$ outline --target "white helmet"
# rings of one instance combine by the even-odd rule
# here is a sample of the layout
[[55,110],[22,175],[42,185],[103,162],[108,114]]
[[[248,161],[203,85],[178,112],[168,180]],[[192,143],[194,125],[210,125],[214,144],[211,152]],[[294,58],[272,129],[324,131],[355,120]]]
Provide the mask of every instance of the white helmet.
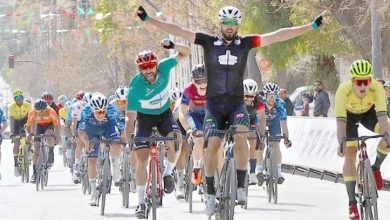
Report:
[[240,11],[236,7],[230,6],[226,6],[221,9],[220,10],[218,16],[220,22],[226,19],[232,19],[237,20],[238,23],[240,23],[241,19],[241,15]]
[[244,87],[244,94],[256,94],[258,90],[258,85],[256,81],[252,79],[246,79],[243,81]]
[[181,98],[182,94],[181,90],[178,88],[173,88],[170,92],[170,96],[173,101],[175,101],[180,98]]
[[275,83],[272,82],[270,83],[265,84],[263,90],[264,94],[272,93],[277,94],[279,90],[279,86]]
[[58,95],[57,101],[62,104],[65,104],[66,100],[67,102],[67,97],[64,95],[60,95],[59,97]]
[[91,107],[95,110],[104,110],[106,109],[108,105],[108,101],[107,99],[103,94],[99,93],[94,93],[91,99],[91,104],[90,102]]
[[118,88],[115,93],[115,97],[120,100],[127,100],[128,92],[128,88],[123,86],[122,86]]
[[90,104],[91,102],[91,101],[93,94],[90,92],[85,92],[84,97],[83,95],[83,100],[86,104]]

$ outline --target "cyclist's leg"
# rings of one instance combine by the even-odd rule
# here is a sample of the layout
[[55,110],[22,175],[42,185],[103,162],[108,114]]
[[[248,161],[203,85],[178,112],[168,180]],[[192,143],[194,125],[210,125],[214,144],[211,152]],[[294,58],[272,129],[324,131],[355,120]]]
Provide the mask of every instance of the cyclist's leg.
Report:
[[[344,183],[345,183],[349,200],[349,206],[356,205],[357,201],[355,196],[356,178],[356,166],[355,166],[357,150],[357,145],[358,145],[357,141],[350,141],[346,143],[344,162],[343,169]],[[358,124],[361,118],[361,115],[352,114],[347,112],[347,117],[346,134],[347,138],[358,137]]]
[[33,154],[33,174],[31,180],[31,182],[35,183],[36,169],[36,165],[39,155],[40,143],[40,139],[39,135],[44,134],[45,131],[42,125],[37,124],[35,127],[35,136],[33,140],[34,141],[33,146],[34,147]]
[[[54,162],[54,154],[55,138],[53,137],[48,137],[47,140],[48,145],[49,149],[48,162],[49,166],[53,164]],[[44,131],[44,133],[47,135],[54,135],[54,125],[52,124],[44,126],[43,125]]]
[[[112,163],[113,173],[113,180],[116,186],[119,186],[119,184],[121,177],[120,167],[123,149],[122,151],[122,145],[120,144],[111,144],[110,149],[110,154]],[[106,123],[104,127],[104,130],[103,135],[106,139],[111,140],[120,140],[120,132],[118,128],[116,127],[116,123],[113,121],[109,121],[111,122]]]
[[[237,199],[240,201],[245,201],[246,199],[245,187],[245,183],[247,172],[249,157],[249,151],[247,139],[248,137],[248,133],[234,134],[234,139],[235,143],[233,147],[234,157],[236,163],[237,171]],[[245,103],[243,103],[236,106],[234,112],[229,117],[229,122],[234,125],[237,125],[237,130],[240,131],[244,130],[248,130],[249,124],[249,115],[248,115]]]
[[[17,159],[19,151],[20,143],[20,138],[13,138],[13,144],[14,142],[13,150],[14,162],[15,176],[18,176],[19,174],[18,163]],[[21,135],[21,129],[23,125],[21,121],[17,120],[14,120],[14,131],[12,132],[14,136],[17,135]]]
[[[250,149],[249,156],[249,165],[250,169],[249,174],[249,184],[257,184],[256,172],[257,159],[259,151],[260,150],[256,149],[256,135],[254,134],[250,134],[248,138],[249,145]],[[253,119],[254,118],[250,118],[250,126],[251,130],[256,130],[256,129],[258,122],[257,118]]]
[[[140,142],[138,141],[134,143],[135,147],[135,151],[137,159],[136,170],[136,189],[138,197],[138,205],[135,214],[141,216],[145,216],[145,196],[147,176],[147,169],[149,158],[149,142]],[[137,118],[135,126],[135,137],[148,137],[151,135],[153,126],[155,121],[152,119],[145,117],[139,117],[137,114]]]
[[177,120],[177,125],[178,123],[182,136],[182,144],[180,148],[180,153],[176,163],[176,171],[177,177],[176,175],[177,183],[175,193],[177,199],[184,199],[184,193],[185,195],[184,188],[184,178],[185,168],[188,157],[188,143],[186,139],[186,132],[182,126],[179,120]]
[[[193,139],[194,145],[192,154],[194,163],[194,169],[198,169],[202,167],[202,163],[204,146],[204,138],[202,137],[198,138]],[[197,115],[193,114],[191,115],[193,119],[197,129],[197,134],[201,134],[203,133],[203,129],[204,115]]]
[[[73,168],[75,172],[74,173],[74,178],[78,180],[80,178],[80,163],[82,155],[82,150],[84,147],[83,143],[80,138],[78,133],[76,129],[75,135],[76,136],[75,139],[76,146],[75,151],[75,155],[74,153],[75,159]],[[76,124],[76,128],[77,130],[79,126],[79,121],[77,121]],[[75,123],[74,121],[73,123]],[[78,182],[80,181],[76,181]]]
[[[390,148],[388,148],[388,144],[386,139],[382,138],[378,144],[377,149],[377,155],[374,163],[372,166],[373,171],[376,183],[377,189],[380,190],[383,188],[384,184],[381,174],[380,169],[381,165],[387,156],[389,152]],[[361,124],[368,129],[378,134],[380,130],[380,126],[376,115],[376,111],[372,108],[364,115],[362,119]]]
[[[97,169],[97,165],[99,150],[99,144],[94,142],[92,151],[90,152],[86,152],[86,153],[88,160],[88,169],[87,171],[91,188],[91,192],[90,205],[95,206],[97,203],[97,192],[96,185]],[[99,138],[93,127],[89,127],[87,126],[85,131],[88,137],[88,140]]]
[[[280,149],[280,142],[275,142],[271,143],[273,144],[272,146],[276,161],[277,167],[278,177],[282,177],[281,171],[281,167],[282,157]],[[280,122],[279,117],[275,117],[269,124],[269,130],[270,136],[280,136],[282,135],[281,126]]]
[[164,184],[164,191],[167,193],[171,193],[174,188],[174,181],[172,175],[173,170],[180,155],[180,149],[182,142],[182,136],[179,130],[179,127],[174,118],[170,110],[168,110],[160,116],[160,122],[157,127],[159,132],[162,136],[166,136],[173,137],[174,132],[176,132],[179,143],[179,148],[177,151],[175,150],[174,141],[166,141],[167,151],[166,149],[167,157],[165,163],[165,169],[163,174]]

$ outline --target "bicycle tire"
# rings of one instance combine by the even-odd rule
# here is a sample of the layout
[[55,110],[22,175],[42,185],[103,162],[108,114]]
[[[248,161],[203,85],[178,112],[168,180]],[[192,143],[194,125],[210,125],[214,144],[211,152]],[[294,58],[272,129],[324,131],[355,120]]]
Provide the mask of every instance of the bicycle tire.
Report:
[[272,185],[271,167],[270,154],[270,150],[268,147],[266,151],[266,156],[264,161],[264,165],[266,177],[266,189],[268,198],[268,202],[271,203],[272,195],[272,191],[273,183]]
[[158,198],[157,193],[157,165],[155,160],[154,159],[150,161],[151,171],[151,193],[152,211],[152,219],[155,220],[156,220],[157,214],[156,212],[157,208],[157,202]]
[[45,173],[44,180],[45,180],[44,185],[47,186],[48,182],[48,175],[49,171],[46,167],[45,170],[44,175]]
[[24,153],[23,157],[24,165],[25,181],[26,182],[28,183],[29,181],[29,173],[30,175],[29,168],[30,170],[29,165],[29,154],[28,147],[26,144],[24,147]]
[[274,150],[271,150],[270,157],[272,177],[271,180],[272,178],[272,195],[273,203],[276,204],[277,204],[278,196],[278,186],[277,182],[278,174],[277,168],[275,155],[273,151]]
[[378,218],[377,197],[378,197],[374,177],[372,170],[371,165],[368,159],[367,158],[364,162],[365,173],[364,174],[364,191],[363,189],[364,194],[363,194],[365,202],[365,215],[367,220],[377,220]]
[[[248,199],[249,184],[249,176],[248,174],[246,176],[245,185],[246,195]],[[244,209],[247,209],[248,201],[246,201],[244,205],[240,206]]]
[[108,192],[109,182],[108,184],[109,178],[109,171],[110,167],[109,166],[109,158],[110,157],[106,156],[103,163],[103,176],[102,180],[103,182],[101,199],[102,199],[101,211],[101,215],[104,215],[105,208],[106,196]]
[[228,220],[233,220],[234,218],[234,211],[236,203],[237,189],[237,181],[236,170],[236,166],[234,158],[230,158],[232,159],[229,159],[229,175],[230,181],[229,179],[230,187],[229,195],[230,199],[229,204],[229,209]]
[[122,177],[124,181],[122,183],[122,205],[127,208],[129,207],[129,202],[130,184],[130,162],[129,155],[126,153],[124,153],[122,163]]
[[188,202],[189,208],[189,213],[192,213],[193,207],[193,190],[194,186],[191,179],[193,168],[193,160],[192,155],[189,155],[187,164],[186,181],[186,201]]

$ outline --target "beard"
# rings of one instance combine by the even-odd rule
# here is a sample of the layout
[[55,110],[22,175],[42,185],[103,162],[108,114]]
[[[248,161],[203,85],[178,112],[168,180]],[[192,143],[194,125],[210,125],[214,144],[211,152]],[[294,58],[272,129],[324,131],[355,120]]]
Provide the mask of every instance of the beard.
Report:
[[221,32],[224,40],[225,39],[227,41],[232,41],[236,38],[237,34],[237,30],[235,33],[229,33],[223,32],[221,29]]

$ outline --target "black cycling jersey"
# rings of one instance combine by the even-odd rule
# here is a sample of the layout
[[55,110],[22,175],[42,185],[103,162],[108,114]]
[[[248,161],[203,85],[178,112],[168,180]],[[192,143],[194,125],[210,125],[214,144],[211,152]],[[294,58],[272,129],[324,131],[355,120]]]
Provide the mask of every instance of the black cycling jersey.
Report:
[[230,96],[243,101],[243,80],[248,54],[251,49],[260,46],[261,39],[259,35],[252,35],[244,37],[237,36],[235,40],[228,45],[226,43],[221,37],[208,35],[203,33],[196,33],[195,44],[201,45],[204,49],[204,59],[208,77],[207,98],[223,96]]

